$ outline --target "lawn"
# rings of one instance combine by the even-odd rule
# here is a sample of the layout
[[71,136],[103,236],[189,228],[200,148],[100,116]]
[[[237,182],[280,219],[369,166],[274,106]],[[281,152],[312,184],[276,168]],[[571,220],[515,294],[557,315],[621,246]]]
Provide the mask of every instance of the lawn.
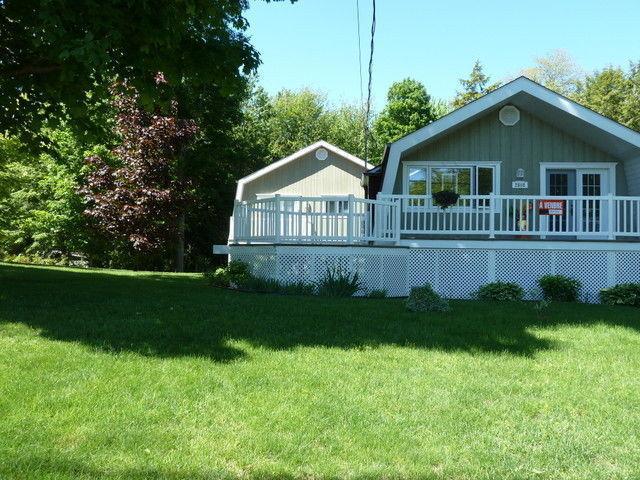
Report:
[[399,299],[337,299],[273,296],[225,291],[207,286],[199,276],[29,267],[1,264],[0,269],[0,479],[95,479],[322,478],[603,479],[640,477],[640,311],[631,308],[560,304],[538,313],[531,304],[453,303],[453,311],[445,314],[410,314]]

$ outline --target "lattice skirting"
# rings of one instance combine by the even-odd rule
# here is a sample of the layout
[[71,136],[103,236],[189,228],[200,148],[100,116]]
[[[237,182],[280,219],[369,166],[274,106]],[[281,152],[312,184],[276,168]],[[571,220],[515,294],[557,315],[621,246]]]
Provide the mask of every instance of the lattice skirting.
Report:
[[537,280],[544,274],[563,274],[582,281],[583,301],[597,302],[599,289],[625,282],[640,282],[640,250],[617,250],[611,247],[601,250],[536,249],[472,248],[458,248],[453,241],[451,248],[421,248],[361,246],[268,246],[231,245],[230,259],[243,261],[249,264],[256,275],[289,283],[302,281],[315,282],[322,278],[329,268],[339,267],[350,272],[357,272],[366,291],[386,289],[389,296],[406,296],[412,287],[429,283],[442,295],[449,298],[467,298],[482,285],[495,280],[515,282],[524,288],[528,299],[540,298]]

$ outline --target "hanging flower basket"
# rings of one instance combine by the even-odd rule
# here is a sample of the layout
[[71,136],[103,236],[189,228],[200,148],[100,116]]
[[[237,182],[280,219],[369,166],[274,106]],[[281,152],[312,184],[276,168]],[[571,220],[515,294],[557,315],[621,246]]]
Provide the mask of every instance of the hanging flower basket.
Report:
[[438,206],[444,210],[449,207],[457,204],[460,197],[458,193],[452,191],[445,190],[434,193],[432,196],[434,204]]

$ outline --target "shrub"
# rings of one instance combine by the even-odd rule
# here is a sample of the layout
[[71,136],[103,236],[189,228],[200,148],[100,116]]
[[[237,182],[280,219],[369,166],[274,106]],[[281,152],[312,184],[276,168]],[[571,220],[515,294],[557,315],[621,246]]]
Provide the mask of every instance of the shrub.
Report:
[[324,277],[317,283],[317,293],[319,296],[342,297],[351,297],[362,289],[357,272],[352,274],[340,268],[335,268],[331,269],[328,269]]
[[503,282],[498,281],[483,285],[475,292],[474,296],[479,300],[498,301],[522,301],[524,294],[524,289],[515,283]]
[[544,299],[549,301],[572,302],[578,301],[581,286],[581,282],[563,275],[547,275],[540,278],[538,282],[541,288]]
[[624,305],[640,307],[640,283],[624,283],[601,290],[599,294],[601,303],[609,305]]
[[369,292],[368,295],[369,298],[385,298],[389,295],[386,289],[374,289]]
[[413,287],[406,301],[406,308],[411,311],[416,312],[444,312],[450,309],[448,301],[440,296],[429,284],[427,284],[421,287]]
[[259,277],[248,274],[240,277],[235,285],[238,289],[252,292],[265,293],[279,293],[281,290],[281,284],[277,280]]
[[229,279],[231,286],[238,286],[247,280],[252,275],[250,267],[247,263],[237,260],[231,260],[226,268]]
[[249,265],[243,262],[237,260],[233,260],[225,267],[220,267],[213,271],[206,272],[203,274],[205,278],[211,285],[226,288],[231,287],[236,288],[240,288],[240,285],[248,281],[249,277],[252,277]]
[[230,284],[229,277],[228,273],[226,268],[221,267],[213,271],[204,272],[204,276],[208,283],[214,286],[219,287],[228,288]]

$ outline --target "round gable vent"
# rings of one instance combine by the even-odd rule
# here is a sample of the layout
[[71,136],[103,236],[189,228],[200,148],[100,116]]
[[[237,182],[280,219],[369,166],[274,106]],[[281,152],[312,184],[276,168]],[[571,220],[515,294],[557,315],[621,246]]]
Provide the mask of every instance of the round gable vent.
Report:
[[518,123],[520,119],[520,112],[516,107],[511,105],[507,105],[500,110],[499,114],[499,118],[502,123],[506,126],[512,126]]
[[315,156],[318,160],[323,161],[327,159],[328,157],[328,151],[324,148],[320,147],[322,148],[318,148],[315,153]]

